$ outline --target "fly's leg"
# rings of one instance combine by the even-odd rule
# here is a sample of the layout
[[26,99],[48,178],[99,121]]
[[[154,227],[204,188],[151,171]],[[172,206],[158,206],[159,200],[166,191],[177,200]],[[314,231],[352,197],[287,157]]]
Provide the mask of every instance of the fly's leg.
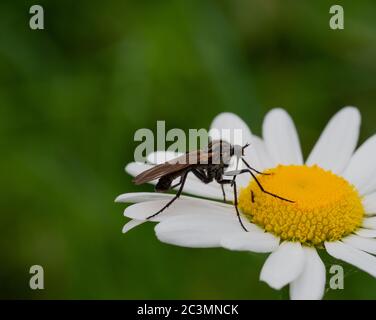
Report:
[[223,198],[223,202],[226,203],[227,202],[226,199],[226,195],[223,184],[219,184],[221,185],[221,187]]
[[217,180],[218,183],[222,186],[225,184],[229,184],[233,187],[234,197],[234,205],[236,212],[238,220],[240,224],[244,231],[248,232],[247,228],[244,225],[242,221],[238,207],[237,191],[236,182],[235,180],[236,176],[233,176],[235,177],[231,180]]
[[240,213],[238,208],[237,189],[235,178],[231,181],[232,187],[233,185],[234,195],[234,204],[236,211],[239,222],[244,230],[247,232],[249,232],[248,231],[244,225],[241,219]]
[[252,171],[251,169],[243,169],[237,172],[236,171],[236,175],[244,173],[250,173],[251,175],[254,179],[259,187],[261,191],[272,196],[281,200],[286,201],[292,203],[294,203],[294,201],[284,198],[268,191],[263,188],[263,187],[255,175]]
[[193,169],[192,172],[199,180],[206,184],[207,184],[213,181],[213,178],[208,176],[205,172],[204,170],[197,168],[195,169]]
[[183,180],[183,178],[181,177],[179,182],[174,185],[171,186],[170,189],[173,189],[182,184]]
[[272,175],[272,173],[264,173],[259,171],[252,167],[242,158],[243,163],[251,170],[257,173],[257,174],[264,175]]
[[[204,183],[207,184],[213,181],[213,177],[207,175],[204,170],[199,169],[195,169],[191,171],[193,172],[192,173],[199,179]],[[227,203],[225,191],[223,186],[221,183],[221,187],[223,196],[223,202],[226,203]]]
[[177,193],[176,194],[164,207],[154,214],[146,218],[146,219],[150,219],[156,216],[161,213],[166,209],[175,201],[179,198],[183,190],[186,180],[188,172],[187,172],[181,177],[180,187]]

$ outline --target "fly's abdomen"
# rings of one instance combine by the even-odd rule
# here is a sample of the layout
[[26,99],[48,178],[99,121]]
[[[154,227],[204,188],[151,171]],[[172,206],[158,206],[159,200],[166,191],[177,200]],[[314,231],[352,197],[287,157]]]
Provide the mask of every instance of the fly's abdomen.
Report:
[[168,191],[172,183],[173,179],[171,176],[164,176],[159,179],[155,187],[155,190],[158,192],[164,192]]

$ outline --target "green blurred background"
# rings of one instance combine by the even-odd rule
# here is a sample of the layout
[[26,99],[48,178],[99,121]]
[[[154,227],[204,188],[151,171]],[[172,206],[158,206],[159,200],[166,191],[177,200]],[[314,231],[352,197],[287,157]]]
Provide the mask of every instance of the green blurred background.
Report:
[[[141,299],[145,298],[274,299],[288,299],[288,290],[274,291],[257,279],[266,256],[215,249],[193,249],[170,246],[156,241],[152,224],[144,225],[122,236],[121,229],[126,220],[122,215],[124,205],[114,203],[114,198],[123,192],[152,190],[152,186],[133,186],[123,167],[133,159],[133,135],[137,129],[146,127],[156,130],[156,120],[167,120],[167,128],[207,128],[214,116],[223,111],[233,111],[250,124],[253,132],[259,134],[263,116],[271,107],[285,107],[293,117],[300,133],[304,154],[308,153],[330,116],[346,104],[358,106],[363,116],[361,140],[376,132],[376,1],[287,1],[269,0],[109,1],[89,0],[39,1],[1,0],[0,5],[0,193],[0,298],[70,298]],[[346,265],[345,290],[327,291],[326,299],[376,298],[376,279]],[[329,7],[337,3],[345,5],[345,31],[329,30]],[[29,28],[29,9],[32,4],[42,4],[45,10],[45,30],[33,31]],[[33,291],[28,286],[30,265],[41,264],[45,271],[45,290]]]

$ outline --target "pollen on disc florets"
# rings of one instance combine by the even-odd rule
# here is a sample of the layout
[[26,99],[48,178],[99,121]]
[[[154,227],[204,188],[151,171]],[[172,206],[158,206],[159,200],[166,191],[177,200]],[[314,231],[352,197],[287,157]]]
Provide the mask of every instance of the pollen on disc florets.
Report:
[[258,179],[264,188],[266,190],[282,197],[293,201],[293,203],[281,200],[262,192],[253,179],[248,186],[241,190],[238,201],[240,210],[246,215],[249,220],[284,240],[301,242],[302,244],[320,246],[326,241],[335,241],[355,231],[361,224],[364,214],[364,210],[361,197],[355,187],[343,178],[336,175],[317,166],[282,165],[266,171],[270,175],[258,175]]

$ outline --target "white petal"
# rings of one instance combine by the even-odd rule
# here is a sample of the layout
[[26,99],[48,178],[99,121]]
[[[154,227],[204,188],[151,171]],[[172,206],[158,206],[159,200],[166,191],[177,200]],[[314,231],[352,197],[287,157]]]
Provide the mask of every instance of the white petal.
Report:
[[156,235],[160,241],[171,244],[180,246],[202,248],[215,247],[219,247],[220,245],[221,238],[227,234],[243,232],[246,233],[241,227],[234,216],[222,213],[214,214],[204,213],[199,215],[195,214],[177,216],[169,218],[159,223],[155,228]]
[[369,218],[364,218],[363,221],[362,225],[364,228],[375,229],[376,229],[376,217],[373,217]]
[[376,230],[372,229],[367,229],[359,228],[355,233],[360,236],[366,238],[376,238]]
[[326,242],[325,246],[328,253],[335,258],[342,260],[357,267],[362,270],[370,274],[376,278],[376,257],[369,254],[360,250],[353,248],[350,246],[339,241],[335,242]]
[[138,162],[132,162],[128,164],[127,164],[125,168],[125,171],[132,176],[136,176],[142,172],[149,169],[153,167],[154,166],[150,164],[146,164]]
[[[176,215],[183,215],[187,214],[198,215],[206,213],[211,213],[215,218],[216,214],[224,213],[235,218],[236,216],[235,208],[231,205],[221,206],[204,201],[196,201],[189,199],[178,199],[160,214],[149,220],[152,221],[161,221]],[[127,207],[124,211],[124,216],[126,216],[133,219],[144,220],[151,215],[157,212],[167,204],[169,200],[157,200],[133,204]]]
[[[115,202],[122,203],[137,203],[157,200],[170,201],[176,194],[163,193],[153,192],[134,192],[132,193],[127,193],[119,195],[115,200]],[[214,205],[227,208],[232,208],[233,205],[225,203],[221,201],[216,201],[204,199],[188,196],[182,195],[179,199],[189,200],[206,204],[208,203]]]
[[[223,199],[222,191],[220,185],[215,182],[209,184],[205,184],[202,182],[191,173],[187,175],[187,179],[183,191],[190,194],[215,199]],[[133,162],[128,164],[125,168],[126,172],[133,176],[136,176],[142,172],[152,167],[153,165],[138,163]],[[225,186],[226,193],[227,199],[231,201],[233,198],[233,194],[232,190],[229,186]],[[156,180],[149,182],[154,185],[158,182]],[[173,182],[175,183],[179,180],[177,179]],[[176,187],[175,190],[179,189],[179,187]]]
[[305,259],[304,252],[299,242],[283,242],[278,249],[269,256],[264,265],[261,272],[260,276],[260,280],[270,284],[268,285],[275,289],[280,289],[287,284],[295,280],[301,273],[303,269]]
[[346,107],[341,110],[330,120],[320,137],[307,160],[307,165],[312,165],[316,164],[325,169],[330,170],[337,174],[342,172],[347,165],[356,147],[358,141],[361,118],[359,111],[353,107]]
[[373,191],[376,186],[376,135],[374,135],[361,145],[352,157],[348,166],[344,172],[343,177],[356,186],[361,194],[365,194]]
[[303,163],[303,159],[299,140],[295,126],[287,112],[282,109],[272,109],[266,116],[263,125],[263,137],[268,151],[274,160],[274,164],[286,164],[284,165],[295,164],[299,165]]
[[213,140],[220,139],[225,140],[233,144],[244,145],[247,143],[251,143],[252,135],[250,130],[246,123],[242,119],[236,115],[232,113],[222,113],[215,117],[212,123],[209,131],[209,135]]
[[279,245],[279,239],[273,235],[269,233],[251,231],[247,228],[249,232],[243,232],[229,235],[222,237],[221,241],[221,245],[225,248],[231,250],[241,251],[264,252],[271,252],[277,249]]
[[376,171],[374,171],[371,176],[371,177],[367,183],[360,191],[363,194],[367,194],[375,191],[376,189]]
[[141,220],[137,220],[133,219],[131,220],[125,224],[122,230],[122,233],[126,233],[132,229],[140,225],[146,221]]
[[299,277],[290,284],[290,295],[291,299],[296,300],[317,300],[322,299],[324,293],[326,278],[326,271],[325,266],[318,254],[316,249],[312,248],[304,247],[305,260],[304,267],[303,271]]
[[[134,192],[132,193],[127,193],[119,195],[115,200],[115,202],[120,203],[136,203],[148,201],[158,200],[162,200],[166,199],[167,201],[175,196],[173,194],[161,193],[153,192],[155,193],[147,192]],[[182,199],[185,196],[181,196]]]
[[376,192],[373,193],[365,196],[364,196],[363,200],[363,204],[365,211],[367,215],[371,215],[376,214]]
[[342,241],[350,246],[360,250],[365,251],[372,254],[376,254],[376,239],[366,238],[360,237],[362,236],[353,235],[349,235],[349,236],[343,239]]

